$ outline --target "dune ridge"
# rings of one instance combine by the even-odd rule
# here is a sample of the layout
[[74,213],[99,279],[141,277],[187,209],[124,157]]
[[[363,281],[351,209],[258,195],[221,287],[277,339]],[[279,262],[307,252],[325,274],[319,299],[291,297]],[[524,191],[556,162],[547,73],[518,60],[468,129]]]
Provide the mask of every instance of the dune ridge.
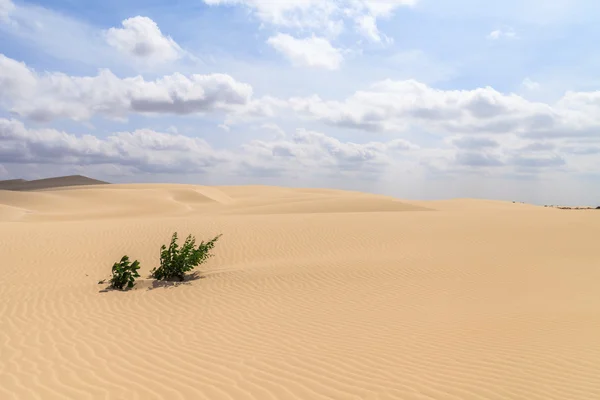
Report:
[[[384,196],[320,189],[296,189],[261,186],[219,186],[134,184],[90,186],[33,192],[0,191],[0,376],[1,399],[415,399],[463,400],[478,399],[600,399],[600,322],[598,288],[600,269],[595,245],[600,219],[596,211],[571,212],[528,205],[465,199],[445,201],[404,201]],[[205,240],[223,232],[210,261],[202,269],[202,278],[177,285],[160,285],[145,277],[157,261],[160,244],[167,243],[173,230]],[[142,262],[142,276],[135,290],[126,292],[103,291],[106,286],[97,284],[124,253]]]

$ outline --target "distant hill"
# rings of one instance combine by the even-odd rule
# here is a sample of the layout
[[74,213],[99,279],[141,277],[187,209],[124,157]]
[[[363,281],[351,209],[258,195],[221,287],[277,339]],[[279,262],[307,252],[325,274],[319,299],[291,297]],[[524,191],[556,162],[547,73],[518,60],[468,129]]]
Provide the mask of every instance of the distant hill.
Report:
[[0,190],[24,191],[28,191],[57,188],[62,187],[77,186],[88,185],[107,184],[109,183],[80,175],[72,175],[70,176],[66,176],[49,178],[34,180],[29,180],[17,179],[0,181]]
[[13,179],[11,180],[0,180],[0,185],[7,185],[18,184],[22,183],[27,182],[26,180],[22,179]]

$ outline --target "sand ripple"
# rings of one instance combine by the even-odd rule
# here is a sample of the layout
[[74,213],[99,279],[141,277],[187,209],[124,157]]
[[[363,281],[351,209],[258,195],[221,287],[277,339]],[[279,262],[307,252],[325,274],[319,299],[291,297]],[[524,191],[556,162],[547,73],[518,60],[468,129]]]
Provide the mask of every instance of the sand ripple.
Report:
[[[24,193],[0,191],[0,399],[8,399],[362,399],[459,400],[480,399],[600,399],[600,333],[599,258],[596,245],[600,224],[600,215],[592,211],[573,213],[508,203],[465,201],[419,203],[349,192],[258,187],[205,187],[186,185],[119,185]],[[159,246],[168,241],[173,230],[203,238],[224,234],[200,279],[165,287],[144,278],[131,292],[103,292],[97,281],[106,276],[113,262],[126,253],[142,262],[144,276],[156,263]]]

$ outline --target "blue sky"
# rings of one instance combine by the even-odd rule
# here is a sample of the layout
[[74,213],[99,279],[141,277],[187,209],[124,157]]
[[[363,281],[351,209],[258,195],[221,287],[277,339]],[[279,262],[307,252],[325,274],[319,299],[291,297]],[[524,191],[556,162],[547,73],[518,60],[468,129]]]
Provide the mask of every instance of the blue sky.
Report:
[[481,197],[549,204],[566,203],[597,204],[600,194],[600,54],[596,50],[600,37],[600,5],[591,0],[512,0],[491,3],[472,0],[178,0],[78,2],[73,0],[35,1],[0,0],[0,179],[81,173],[113,182],[173,182],[207,184],[263,184],[341,188],[382,193],[407,198]]

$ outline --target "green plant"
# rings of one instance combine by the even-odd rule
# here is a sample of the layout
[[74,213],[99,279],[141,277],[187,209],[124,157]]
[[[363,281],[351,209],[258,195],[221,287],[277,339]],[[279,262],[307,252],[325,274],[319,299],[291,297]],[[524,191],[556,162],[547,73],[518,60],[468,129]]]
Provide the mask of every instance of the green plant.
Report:
[[191,234],[187,237],[182,247],[177,244],[177,231],[172,236],[169,248],[165,245],[161,246],[160,261],[160,266],[151,271],[151,276],[159,280],[172,280],[176,278],[183,282],[185,273],[205,262],[208,258],[213,256],[209,252],[213,249],[216,242],[221,235],[216,236],[211,240],[207,242],[202,241],[196,249],[195,244],[195,239]]
[[119,262],[114,264],[112,268],[112,278],[110,279],[111,287],[116,289],[123,290],[124,287],[130,288],[134,286],[135,278],[139,277],[138,269],[140,268],[138,260],[136,260],[130,264],[129,257],[125,255]]

